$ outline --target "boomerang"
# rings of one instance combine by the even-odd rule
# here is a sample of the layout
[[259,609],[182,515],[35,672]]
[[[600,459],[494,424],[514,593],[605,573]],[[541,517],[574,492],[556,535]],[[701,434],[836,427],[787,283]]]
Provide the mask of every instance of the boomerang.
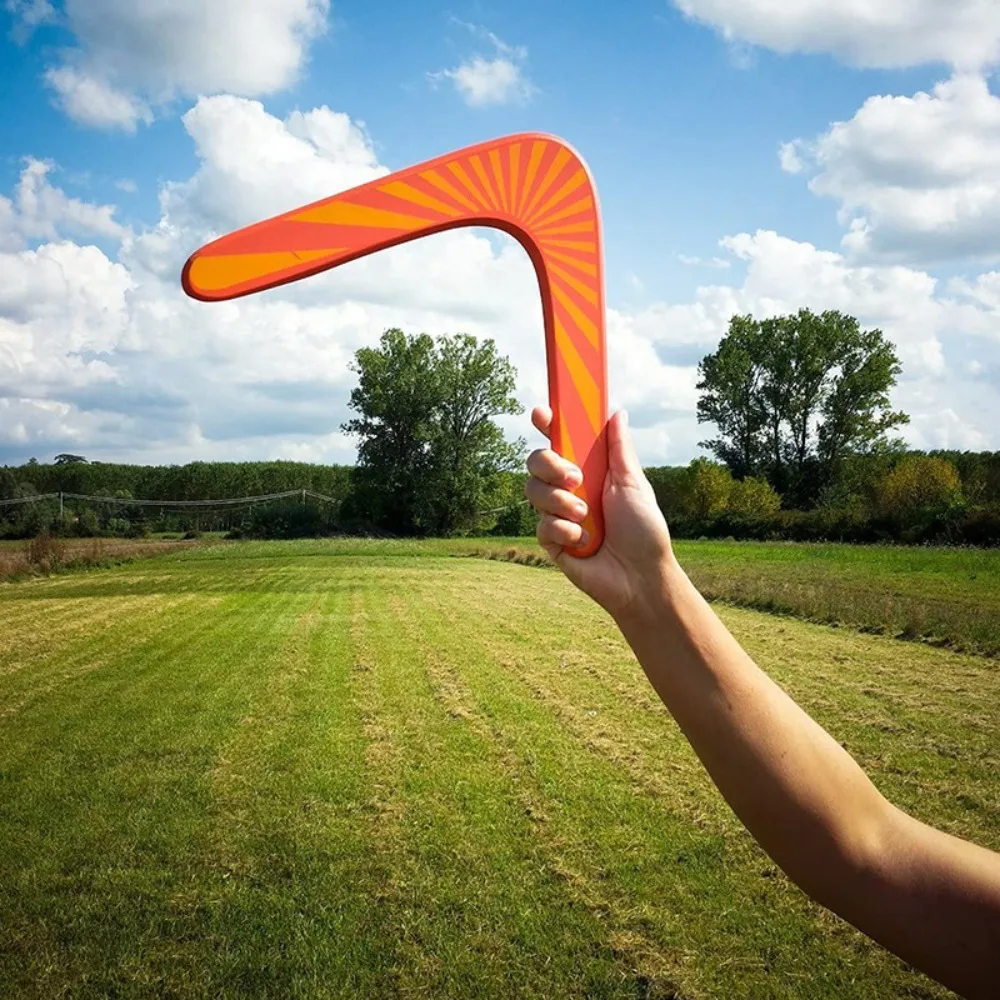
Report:
[[577,491],[591,511],[583,525],[591,538],[586,546],[565,551],[581,558],[596,554],[604,539],[602,499],[607,467],[607,362],[601,228],[596,189],[585,162],[569,145],[555,137],[533,133],[514,135],[459,150],[224,236],[195,252],[183,268],[182,284],[188,295],[205,302],[237,298],[305,278],[389,247],[460,226],[488,226],[506,231],[523,245],[534,265],[542,298],[550,406],[553,411],[551,447],[583,470],[583,484]]

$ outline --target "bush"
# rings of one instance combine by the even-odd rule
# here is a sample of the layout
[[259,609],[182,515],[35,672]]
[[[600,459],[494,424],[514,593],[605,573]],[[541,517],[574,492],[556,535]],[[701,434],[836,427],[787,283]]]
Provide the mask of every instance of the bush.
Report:
[[727,509],[733,485],[733,479],[728,469],[724,466],[704,458],[693,460],[688,468],[687,481],[683,496],[682,507],[687,516],[703,519],[711,518],[722,513]]
[[533,536],[537,530],[538,517],[533,508],[527,503],[519,503],[509,507],[498,516],[497,523],[491,534],[506,537],[526,537]]
[[964,502],[958,470],[949,461],[934,457],[914,457],[903,460],[885,477],[878,489],[878,508],[882,516],[908,523],[944,516]]
[[769,517],[777,513],[781,508],[781,497],[763,477],[751,477],[741,481],[734,482],[730,490],[727,507],[728,512],[733,516],[748,519],[760,519]]

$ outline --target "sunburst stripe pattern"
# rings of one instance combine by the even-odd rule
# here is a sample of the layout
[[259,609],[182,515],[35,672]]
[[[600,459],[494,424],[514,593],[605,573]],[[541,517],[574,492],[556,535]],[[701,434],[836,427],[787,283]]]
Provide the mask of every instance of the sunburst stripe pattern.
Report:
[[568,145],[553,137],[526,133],[471,147],[374,181],[224,237],[199,250],[186,265],[183,279],[186,292],[202,300],[223,300],[260,291],[321,272],[339,264],[418,237],[462,225],[498,226],[518,237],[534,261],[543,293],[551,402],[555,412],[553,445],[583,466],[586,479],[581,491],[593,511],[587,526],[593,540],[583,556],[597,550],[604,533],[600,502],[606,468],[607,366],[600,222],[596,194],[586,165]]

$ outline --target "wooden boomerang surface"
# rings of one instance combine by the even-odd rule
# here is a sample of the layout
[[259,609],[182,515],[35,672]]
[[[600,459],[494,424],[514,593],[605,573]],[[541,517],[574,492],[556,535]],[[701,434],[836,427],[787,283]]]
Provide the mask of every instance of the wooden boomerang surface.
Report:
[[388,247],[449,229],[469,225],[498,227],[518,239],[534,262],[542,299],[550,402],[554,415],[551,438],[553,448],[583,469],[584,483],[577,492],[589,504],[588,546],[566,551],[581,558],[595,554],[604,537],[602,497],[607,467],[607,363],[601,229],[595,185],[583,160],[558,137],[522,133],[463,149],[238,231],[206,245],[190,258],[183,271],[183,287],[191,297],[209,302],[230,299],[298,280]]

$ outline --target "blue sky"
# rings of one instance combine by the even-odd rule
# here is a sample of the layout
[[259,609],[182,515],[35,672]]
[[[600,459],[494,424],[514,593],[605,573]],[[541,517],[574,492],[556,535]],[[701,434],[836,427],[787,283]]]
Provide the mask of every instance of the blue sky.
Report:
[[7,0],[0,23],[0,258],[8,293],[0,292],[0,463],[72,449],[96,457],[152,462],[227,457],[351,461],[353,444],[339,432],[351,383],[345,360],[388,325],[494,336],[520,367],[526,405],[543,391],[541,340],[529,274],[516,249],[477,233],[452,234],[301,288],[210,311],[182,300],[175,279],[180,262],[207,237],[374,176],[488,137],[521,130],[551,131],[571,141],[592,165],[601,197],[605,231],[613,399],[633,412],[645,461],[680,463],[692,458],[705,431],[694,421],[694,365],[715,346],[734,310],[763,314],[806,306],[847,309],[896,338],[906,368],[896,401],[915,416],[908,437],[919,447],[999,448],[1000,238],[1000,106],[992,75],[1000,50],[1000,16],[969,0],[885,0],[879,23],[815,0],[791,0],[781,11],[763,0],[644,0],[620,6],[563,0],[446,6],[311,0],[176,0],[170,17],[142,0]]

